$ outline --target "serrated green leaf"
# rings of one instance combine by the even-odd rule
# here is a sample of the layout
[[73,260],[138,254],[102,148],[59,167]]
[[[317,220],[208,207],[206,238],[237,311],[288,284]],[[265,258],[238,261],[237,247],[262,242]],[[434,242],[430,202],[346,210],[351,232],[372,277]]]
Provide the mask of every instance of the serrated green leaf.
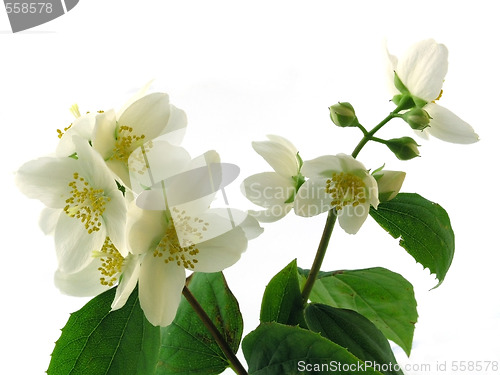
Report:
[[147,321],[139,304],[137,287],[128,299],[127,303],[121,309],[109,312],[114,297],[116,287],[99,295],[90,301],[81,309],[71,315],[56,345],[47,371],[48,375],[69,375],[73,374],[86,375],[144,375],[153,374],[156,366],[160,341],[160,331],[158,327],[154,327]]
[[341,346],[323,337],[317,333],[295,326],[289,326],[273,322],[271,323],[262,323],[259,327],[244,338],[242,345],[243,352],[249,367],[249,375],[271,375],[284,374],[288,375],[337,373],[342,374],[379,374]]
[[[156,375],[188,375],[199,374],[208,375],[221,373],[229,366],[229,362],[220,348],[187,301],[183,296],[176,317],[171,325],[162,329],[162,340]],[[242,336],[243,322],[237,301],[229,289],[222,273],[203,273],[195,272],[191,278],[189,285],[189,289],[203,308],[231,348],[236,354]]]
[[261,322],[270,322],[274,321],[279,323],[288,324],[296,324],[298,314],[302,309],[302,300],[297,273],[297,267],[296,260],[294,260],[271,279],[264,292],[261,308],[260,319]]
[[369,363],[378,364],[381,372],[387,375],[400,375],[404,374],[398,369],[397,362],[391,349],[389,343],[382,333],[366,318],[360,314],[352,310],[334,308],[326,305],[313,303],[308,305],[305,309],[304,313],[306,322],[309,329],[319,333],[323,336],[345,348],[359,359]]
[[400,238],[399,244],[418,262],[435,274],[439,282],[437,286],[441,284],[452,262],[455,246],[454,235],[447,212],[439,205],[430,201],[415,193],[400,193],[393,199],[387,202],[380,203],[377,209],[371,209],[370,214],[379,224],[383,228],[394,238]]
[[[334,307],[348,309],[356,311],[371,321],[386,337],[402,347],[406,354],[410,355],[415,325],[418,317],[413,287],[405,278],[398,274],[384,268],[377,267],[359,270],[350,270],[327,272],[320,272],[310,295],[310,301],[328,305]],[[309,271],[299,268],[300,282],[304,284]]]

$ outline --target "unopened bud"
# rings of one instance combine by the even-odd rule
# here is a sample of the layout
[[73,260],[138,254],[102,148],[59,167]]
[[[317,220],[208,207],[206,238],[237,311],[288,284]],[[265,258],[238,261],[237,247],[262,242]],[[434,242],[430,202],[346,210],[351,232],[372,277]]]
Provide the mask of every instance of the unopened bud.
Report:
[[386,144],[391,151],[395,154],[398,159],[403,160],[409,160],[419,156],[418,144],[410,137],[404,137],[400,138],[392,139],[386,141]]
[[353,107],[350,103],[346,102],[340,102],[330,107],[329,106],[330,114],[330,118],[334,124],[340,127],[351,127],[358,126],[358,121]]
[[378,170],[373,173],[373,176],[376,180],[378,185],[379,201],[384,202],[388,201],[394,198],[399,192],[401,188],[406,175],[406,173],[399,171],[382,170]]
[[431,117],[429,116],[428,112],[420,108],[413,108],[413,109],[403,114],[403,119],[409,124],[412,129],[417,130],[422,130],[428,127],[430,122]]

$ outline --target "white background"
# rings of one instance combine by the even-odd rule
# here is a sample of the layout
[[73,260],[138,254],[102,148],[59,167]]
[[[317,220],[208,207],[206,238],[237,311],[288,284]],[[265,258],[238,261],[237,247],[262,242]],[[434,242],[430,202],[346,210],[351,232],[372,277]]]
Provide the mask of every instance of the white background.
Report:
[[[472,124],[482,141],[470,146],[451,145],[435,139],[421,142],[421,158],[406,162],[397,161],[382,145],[370,143],[357,158],[372,170],[386,162],[386,168],[408,172],[403,191],[416,192],[442,205],[450,215],[456,238],[455,259],[443,285],[429,292],[437,281],[369,218],[359,233],[352,237],[336,227],[323,270],[348,269],[382,266],[402,274],[415,285],[419,315],[412,354],[409,360],[399,348],[394,349],[400,363],[416,365],[447,363],[448,372],[405,371],[409,374],[451,373],[452,361],[500,361],[500,324],[498,218],[498,145],[500,136],[498,114],[499,61],[498,52],[500,30],[494,1],[349,1],[267,2],[217,1],[113,1],[83,0],[66,15],[34,29],[12,35],[6,13],[0,9],[0,100],[2,204],[1,302],[2,372],[6,374],[41,374],[47,369],[53,345],[70,313],[82,307],[87,300],[61,295],[52,284],[52,276],[56,266],[52,238],[44,236],[36,225],[42,205],[19,194],[13,183],[13,172],[26,161],[52,152],[58,140],[56,130],[70,124],[73,118],[68,109],[75,101],[83,111],[117,108],[144,83],[154,78],[153,90],[169,92],[172,103],[186,111],[189,123],[184,145],[193,156],[215,148],[225,161],[240,165],[242,174],[228,194],[231,205],[243,208],[251,207],[239,194],[238,184],[248,175],[270,169],[251,147],[251,140],[263,140],[266,134],[280,134],[295,143],[305,160],[326,154],[350,153],[361,136],[356,129],[338,129],[330,123],[327,107],[340,100],[352,102],[362,123],[368,128],[379,122],[393,107],[386,84],[383,43],[385,39],[394,55],[400,53],[415,41],[430,37],[449,47],[449,70],[440,103]],[[230,286],[239,300],[245,321],[245,335],[258,324],[260,298],[269,279],[295,257],[300,267],[310,268],[326,216],[304,219],[291,215],[274,225],[266,225],[264,235],[253,241],[239,263],[225,272]],[[379,136],[396,137],[412,134],[404,123],[394,121]]]

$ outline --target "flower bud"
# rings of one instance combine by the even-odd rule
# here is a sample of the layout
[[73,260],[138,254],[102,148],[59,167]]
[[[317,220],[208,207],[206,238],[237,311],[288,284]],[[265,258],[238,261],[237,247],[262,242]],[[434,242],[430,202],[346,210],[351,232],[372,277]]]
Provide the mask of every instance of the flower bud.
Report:
[[395,154],[398,159],[403,160],[409,160],[419,156],[418,144],[410,137],[401,137],[403,138],[390,139],[385,143],[391,151]]
[[339,102],[339,103],[329,107],[330,113],[330,118],[334,124],[340,127],[353,127],[359,124],[353,107],[350,103],[346,102]]
[[427,112],[421,108],[413,108],[413,109],[403,114],[403,119],[409,124],[412,129],[417,130],[422,130],[428,127],[431,118]]
[[377,170],[371,175],[376,179],[378,186],[379,201],[384,202],[388,201],[394,198],[399,192],[401,188],[406,175],[406,173],[399,171],[381,170]]

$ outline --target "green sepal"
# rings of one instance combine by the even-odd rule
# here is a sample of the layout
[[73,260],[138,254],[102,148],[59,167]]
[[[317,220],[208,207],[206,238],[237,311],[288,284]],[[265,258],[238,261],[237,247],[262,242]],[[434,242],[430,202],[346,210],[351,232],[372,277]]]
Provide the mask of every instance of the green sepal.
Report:
[[[218,374],[224,371],[230,364],[226,357],[208,330],[185,298],[183,296],[173,323],[162,329],[161,345],[156,375],[177,374],[196,374],[205,375]],[[243,330],[243,322],[237,301],[228,286],[222,273],[205,273],[195,272],[191,277],[189,283],[189,289],[206,312],[234,353],[238,350]]]
[[415,260],[436,275],[439,282],[435,287],[439,286],[443,281],[451,265],[453,259],[455,246],[454,233],[447,212],[439,205],[430,201],[415,193],[399,193],[394,199],[379,204],[377,209],[371,208],[370,213],[377,223],[393,237],[399,239],[399,245],[405,249]]
[[94,375],[145,375],[154,374],[156,366],[160,344],[160,329],[151,325],[145,317],[138,300],[137,286],[123,307],[115,311],[110,311],[116,288],[107,291],[90,300],[84,307],[71,315],[66,325],[62,330],[61,336],[56,343],[47,372],[48,375],[65,375],[69,374]]
[[[310,301],[325,304],[333,307],[353,310],[370,320],[384,335],[388,339],[400,346],[409,357],[411,350],[415,325],[418,317],[416,302],[412,284],[400,275],[384,268],[377,267],[357,270],[345,270],[329,272],[320,272],[309,297]],[[309,271],[298,268],[301,286],[305,283]]]

